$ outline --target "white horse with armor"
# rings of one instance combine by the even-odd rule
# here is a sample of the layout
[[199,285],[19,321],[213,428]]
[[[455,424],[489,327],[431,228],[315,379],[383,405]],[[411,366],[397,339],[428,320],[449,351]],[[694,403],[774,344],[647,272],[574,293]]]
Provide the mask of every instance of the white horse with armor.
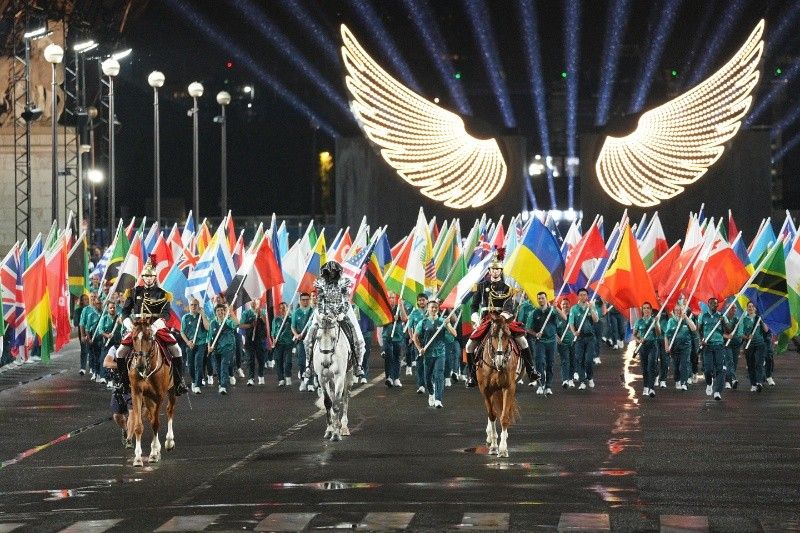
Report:
[[341,437],[349,435],[348,420],[347,412],[350,394],[350,388],[353,378],[353,369],[350,365],[350,344],[341,324],[335,316],[316,313],[317,328],[313,342],[313,362],[314,370],[319,380],[321,394],[316,404],[320,409],[325,408],[327,413],[327,427],[323,437],[332,441],[340,441]]

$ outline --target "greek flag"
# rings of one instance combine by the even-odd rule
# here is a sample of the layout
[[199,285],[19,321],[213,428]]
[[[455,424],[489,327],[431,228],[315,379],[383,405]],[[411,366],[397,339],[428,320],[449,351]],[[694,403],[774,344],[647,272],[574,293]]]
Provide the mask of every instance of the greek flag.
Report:
[[206,250],[187,280],[186,297],[190,298],[195,297],[200,301],[208,300],[215,295],[225,292],[236,272],[226,240],[217,238],[215,243]]

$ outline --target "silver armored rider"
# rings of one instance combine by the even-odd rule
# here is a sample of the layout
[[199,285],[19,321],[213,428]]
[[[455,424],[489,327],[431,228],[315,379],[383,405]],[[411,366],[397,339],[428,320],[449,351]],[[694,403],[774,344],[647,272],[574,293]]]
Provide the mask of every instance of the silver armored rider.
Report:
[[308,332],[303,342],[309,358],[307,369],[304,378],[309,379],[313,370],[313,347],[318,327],[317,315],[335,316],[350,343],[351,353],[354,359],[354,375],[360,377],[364,375],[362,367],[365,350],[365,342],[354,311],[349,299],[351,280],[342,277],[342,266],[335,261],[329,261],[321,267],[320,278],[313,284],[317,294],[317,306],[313,314]]

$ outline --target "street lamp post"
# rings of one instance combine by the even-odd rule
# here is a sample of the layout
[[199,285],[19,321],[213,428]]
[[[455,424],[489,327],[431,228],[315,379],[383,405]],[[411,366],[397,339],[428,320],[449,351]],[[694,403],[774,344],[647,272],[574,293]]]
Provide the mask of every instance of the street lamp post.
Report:
[[199,214],[199,119],[198,112],[199,112],[197,99],[202,96],[204,89],[202,84],[198,82],[192,82],[188,87],[188,93],[193,99],[193,107],[190,112],[193,118],[193,209],[196,221],[200,219]]
[[160,144],[159,121],[159,109],[158,88],[163,86],[165,79],[164,74],[159,71],[152,71],[148,77],[148,84],[153,88],[154,98],[154,195],[154,202],[155,220],[160,223],[161,217],[160,173]]
[[109,100],[108,134],[109,138],[109,166],[108,170],[109,186],[109,231],[113,234],[116,217],[115,210],[115,131],[114,92],[114,77],[118,75],[120,70],[120,63],[112,57],[102,62],[101,67],[102,71],[109,79],[109,92],[108,96]]
[[58,179],[57,156],[57,118],[56,77],[56,66],[62,62],[64,54],[63,48],[57,44],[51,43],[45,49],[43,53],[45,60],[51,64],[51,70],[52,74],[51,83],[51,92],[50,96],[51,104],[51,118],[52,126],[51,130],[52,146],[51,152],[52,160],[52,220],[58,220]]
[[220,123],[221,127],[221,167],[220,171],[221,187],[221,194],[220,201],[221,211],[223,218],[227,213],[227,208],[228,204],[227,197],[227,144],[226,107],[231,101],[231,95],[225,91],[220,91],[215,98],[220,105],[221,111],[220,116],[215,118],[216,122]]

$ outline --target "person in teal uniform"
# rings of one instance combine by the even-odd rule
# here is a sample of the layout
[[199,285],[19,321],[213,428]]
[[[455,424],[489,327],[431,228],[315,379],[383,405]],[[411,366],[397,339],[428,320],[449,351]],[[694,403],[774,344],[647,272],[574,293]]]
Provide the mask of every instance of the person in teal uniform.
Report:
[[[307,355],[305,351],[304,341],[307,330],[307,324],[312,317],[313,309],[310,304],[311,295],[307,292],[300,293],[300,304],[292,313],[290,319],[290,326],[293,349],[296,356],[298,371],[301,375],[305,372],[306,368]],[[309,384],[313,388],[313,369],[311,369],[311,376],[307,379],[301,379],[299,390],[304,391],[309,390]]]
[[677,304],[674,309],[672,315],[667,322],[663,335],[663,350],[669,353],[674,365],[675,385],[677,390],[688,391],[688,383],[692,372],[691,361],[692,339],[697,329],[696,324],[686,312],[683,304]]
[[[662,388],[666,388],[670,366],[670,353],[665,349],[664,336],[664,332],[670,317],[669,313],[664,309],[660,314],[656,313],[660,327],[660,331],[656,338],[657,360],[657,365],[658,377],[655,384]],[[661,308],[663,304],[661,297],[657,295],[657,303]]]
[[247,363],[249,371],[247,386],[253,386],[257,377],[259,385],[265,385],[264,370],[266,363],[266,316],[260,297],[251,301],[250,307],[242,312],[240,320],[240,328],[244,334],[244,348],[247,355]]
[[90,305],[82,309],[80,324],[81,339],[86,343],[89,362],[90,374],[90,380],[105,383],[105,379],[101,376],[101,366],[102,360],[100,357],[101,338],[96,331],[101,315],[101,302],[97,294],[93,292],[90,296]]
[[701,315],[699,320],[700,340],[703,353],[703,362],[706,385],[706,395],[710,396],[713,394],[714,399],[718,401],[722,400],[721,394],[724,387],[724,379],[725,339],[723,335],[726,328],[730,327],[728,321],[718,310],[718,300],[713,297],[708,300],[708,310]]
[[739,328],[739,333],[745,348],[745,358],[747,366],[749,379],[751,386],[751,392],[761,392],[765,379],[765,359],[766,345],[763,331],[769,331],[766,325],[758,314],[755,306],[752,302],[748,302],[746,309],[746,314],[742,319]]
[[396,293],[389,293],[388,298],[392,315],[392,322],[383,326],[380,337],[382,352],[382,356],[384,360],[385,381],[386,387],[402,387],[402,383],[399,378],[405,325],[408,319],[408,315],[403,301],[398,304],[398,299]]
[[641,307],[642,316],[634,325],[633,331],[636,342],[640,347],[639,354],[643,372],[643,395],[653,398],[656,395],[654,390],[659,351],[657,347],[657,340],[661,333],[660,326],[652,314],[652,304],[646,301]]
[[454,337],[458,334],[448,319],[439,316],[439,302],[435,298],[428,300],[426,308],[427,314],[415,324],[413,341],[418,353],[424,358],[425,377],[426,389],[428,393],[428,406],[436,408],[443,408],[442,397],[444,386],[444,366],[446,351],[446,341],[444,333],[446,328]]
[[575,338],[574,347],[577,372],[579,376],[579,390],[594,388],[593,371],[594,333],[593,323],[598,321],[599,317],[595,306],[589,302],[587,289],[583,288],[578,291],[578,301],[570,310],[569,325]]
[[425,393],[425,377],[424,368],[420,365],[424,365],[424,360],[421,354],[417,350],[413,340],[414,333],[417,325],[426,315],[426,311],[428,299],[426,294],[422,293],[417,295],[417,307],[412,310],[408,315],[407,328],[407,333],[409,341],[409,351],[411,354],[411,364],[407,366],[406,374],[411,376],[411,368],[416,366],[416,392],[420,394]]
[[271,325],[271,331],[274,336],[272,340],[273,348],[273,355],[279,387],[286,386],[291,386],[293,335],[289,326],[285,324],[284,318],[288,310],[288,305],[283,301],[279,306],[279,311],[273,318]]
[[236,329],[239,323],[235,316],[229,312],[229,306],[220,303],[215,306],[215,317],[211,320],[208,334],[209,348],[209,353],[219,377],[219,393],[223,395],[227,394],[227,389],[230,382],[230,375],[228,371],[234,359],[236,347]]
[[738,380],[736,374],[738,367],[738,362],[742,344],[742,338],[738,328],[739,318],[736,305],[729,307],[726,317],[728,322],[728,326],[724,334],[726,350],[726,378],[725,389],[738,389]]
[[570,305],[568,300],[565,298],[560,301],[557,311],[554,315],[556,330],[557,346],[560,362],[560,375],[562,379],[562,388],[566,389],[575,387],[573,376],[575,368],[574,341],[575,337],[569,326],[569,317]]
[[556,344],[556,332],[555,313],[549,303],[545,292],[538,292],[537,297],[537,306],[527,316],[525,328],[528,333],[535,341],[534,347],[536,370],[541,376],[536,393],[540,395],[553,395],[551,390]]
[[[99,350],[101,361],[104,361],[106,355],[111,347],[117,346],[121,340],[122,336],[121,332],[122,326],[117,323],[118,316],[117,313],[117,306],[116,302],[111,301],[106,304],[106,313],[101,316],[99,320],[97,338],[99,342]],[[108,374],[105,365],[102,365],[104,377]],[[108,384],[109,388],[114,387],[108,379]]]
[[191,389],[193,393],[200,394],[205,374],[206,360],[208,356],[207,350],[209,321],[196,298],[191,298],[189,310],[181,319],[181,327],[180,334],[187,348],[187,362],[190,369],[192,384]]

